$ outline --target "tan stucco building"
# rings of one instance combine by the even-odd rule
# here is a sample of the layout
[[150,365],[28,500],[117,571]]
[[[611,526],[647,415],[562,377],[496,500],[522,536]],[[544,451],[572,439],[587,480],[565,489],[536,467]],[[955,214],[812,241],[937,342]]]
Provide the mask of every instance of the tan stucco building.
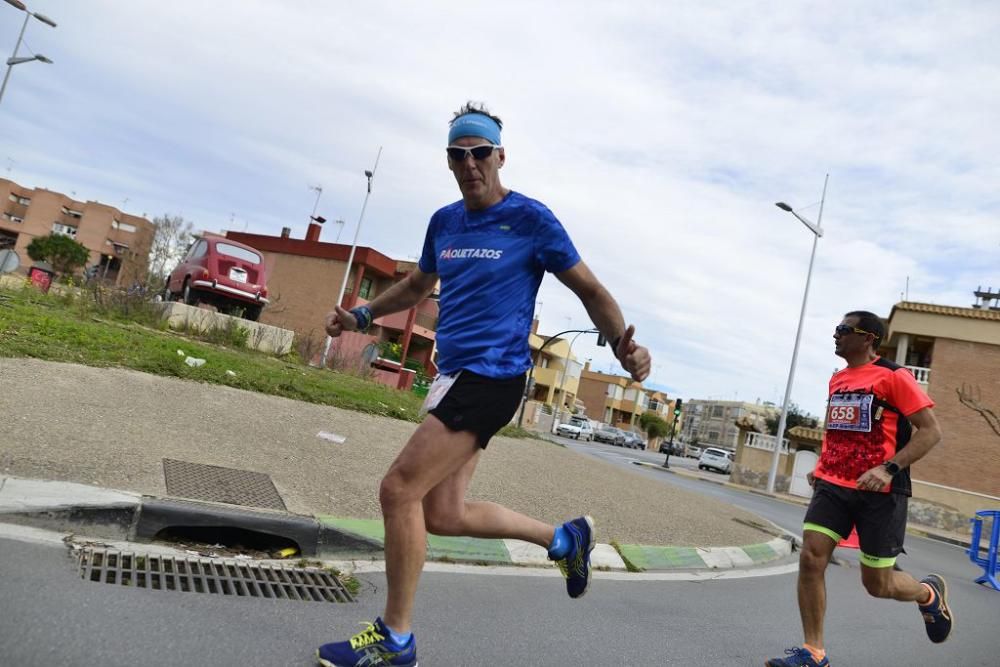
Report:
[[63,194],[39,188],[27,188],[5,179],[0,179],[0,249],[11,248],[18,253],[21,263],[18,271],[24,274],[33,263],[25,250],[34,238],[55,233],[69,236],[86,247],[91,252],[87,267],[97,267],[97,276],[116,285],[129,286],[135,282],[146,282],[149,256],[155,230],[153,224],[145,218],[124,213],[118,209],[95,201],[80,202]]

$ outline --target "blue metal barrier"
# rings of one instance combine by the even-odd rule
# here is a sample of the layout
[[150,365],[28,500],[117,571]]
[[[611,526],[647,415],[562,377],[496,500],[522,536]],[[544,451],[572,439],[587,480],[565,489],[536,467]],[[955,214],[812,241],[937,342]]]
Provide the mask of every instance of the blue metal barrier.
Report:
[[[970,519],[972,523],[972,536],[970,547],[967,552],[972,562],[984,568],[984,575],[976,579],[976,583],[985,584],[1000,592],[1000,581],[998,581],[998,567],[1000,567],[1000,526],[1000,510],[982,510],[977,512],[974,518]],[[991,535],[985,558],[980,556],[980,543],[986,518],[992,518]]]

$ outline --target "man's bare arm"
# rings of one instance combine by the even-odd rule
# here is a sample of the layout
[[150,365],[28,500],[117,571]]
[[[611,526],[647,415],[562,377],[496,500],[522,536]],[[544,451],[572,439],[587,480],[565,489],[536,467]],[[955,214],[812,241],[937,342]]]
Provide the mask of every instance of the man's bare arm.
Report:
[[633,326],[626,327],[620,307],[612,296],[582,260],[568,270],[556,274],[557,278],[577,295],[585,307],[592,321],[601,333],[610,341],[618,341],[618,347],[613,351],[625,370],[629,371],[634,380],[641,381],[648,376],[651,365],[650,357],[647,349],[635,343],[632,339],[635,330]]
[[[378,296],[367,305],[373,319],[411,308],[418,304],[432,292],[438,280],[437,274],[424,273],[417,268],[402,280]],[[333,337],[337,337],[344,331],[355,331],[358,326],[357,319],[348,311],[338,305],[326,316],[325,327],[328,334]]]

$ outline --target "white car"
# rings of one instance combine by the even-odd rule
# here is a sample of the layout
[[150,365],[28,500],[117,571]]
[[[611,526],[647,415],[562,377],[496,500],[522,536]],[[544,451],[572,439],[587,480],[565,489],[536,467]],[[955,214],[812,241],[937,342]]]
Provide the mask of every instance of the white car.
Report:
[[580,440],[591,441],[594,439],[594,430],[590,420],[584,417],[572,416],[568,422],[561,424],[557,427],[557,434],[564,437],[568,437]]
[[711,469],[724,474],[731,474],[733,459],[733,453],[719,448],[711,447],[706,447],[703,451],[698,461],[698,469]]

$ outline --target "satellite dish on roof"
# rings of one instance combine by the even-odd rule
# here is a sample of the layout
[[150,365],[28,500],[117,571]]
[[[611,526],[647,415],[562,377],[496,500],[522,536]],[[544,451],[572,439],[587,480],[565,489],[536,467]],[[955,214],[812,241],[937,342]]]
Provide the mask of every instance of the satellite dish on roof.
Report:
[[20,260],[18,254],[12,249],[9,248],[0,250],[0,274],[10,273],[18,268],[20,264]]

